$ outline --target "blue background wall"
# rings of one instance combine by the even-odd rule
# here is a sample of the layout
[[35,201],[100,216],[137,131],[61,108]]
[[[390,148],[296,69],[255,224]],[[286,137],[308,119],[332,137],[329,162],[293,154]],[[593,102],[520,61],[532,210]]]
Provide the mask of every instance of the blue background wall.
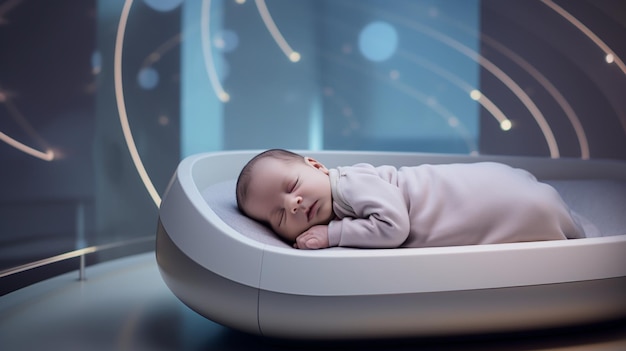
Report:
[[479,50],[480,5],[478,1],[340,1],[271,1],[267,4],[276,25],[289,45],[301,55],[299,62],[292,62],[283,54],[265,26],[259,12],[252,2],[241,4],[231,1],[213,1],[211,5],[210,30],[212,40],[226,40],[227,51],[215,47],[211,58],[216,64],[219,77],[231,100],[221,105],[211,86],[205,65],[200,35],[195,29],[200,28],[202,13],[199,2],[184,3],[183,29],[188,36],[182,43],[182,150],[183,156],[203,149],[190,146],[205,144],[204,151],[224,149],[281,147],[305,149],[347,149],[424,151],[466,153],[477,152],[479,132],[479,106],[456,82],[478,89],[479,64],[459,51],[460,47],[477,54]]

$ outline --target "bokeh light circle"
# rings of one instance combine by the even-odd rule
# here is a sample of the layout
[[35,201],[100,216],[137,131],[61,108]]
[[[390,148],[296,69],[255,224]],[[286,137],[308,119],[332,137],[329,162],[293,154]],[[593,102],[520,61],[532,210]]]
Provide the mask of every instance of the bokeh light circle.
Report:
[[213,39],[213,43],[215,47],[223,52],[231,52],[235,50],[239,45],[239,37],[235,31],[225,29],[219,32],[215,35]]
[[148,90],[154,89],[158,85],[159,81],[159,74],[154,68],[150,67],[145,67],[140,70],[137,77],[138,83],[141,88]]
[[396,52],[398,44],[398,35],[396,30],[393,26],[386,22],[378,21],[369,23],[367,26],[366,25],[359,35],[359,48],[364,57],[372,61],[378,62],[387,60]]
[[92,53],[91,60],[92,72],[93,74],[97,74],[101,72],[102,66],[102,56],[100,52],[99,51],[95,51]]
[[144,3],[151,8],[156,11],[163,12],[168,12],[173,10],[178,7],[182,4],[184,0],[144,0]]

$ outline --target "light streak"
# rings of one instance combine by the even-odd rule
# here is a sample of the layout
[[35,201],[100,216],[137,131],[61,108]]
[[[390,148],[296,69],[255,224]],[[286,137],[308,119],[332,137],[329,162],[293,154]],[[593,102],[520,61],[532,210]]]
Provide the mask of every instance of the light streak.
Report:
[[442,118],[446,123],[449,126],[459,133],[461,137],[464,141],[469,151],[468,154],[478,154],[478,148],[472,137],[465,127],[461,123],[459,119],[450,111],[435,99],[427,95],[404,83],[397,81],[392,81],[391,84],[395,86],[400,91],[410,96],[429,108]]
[[550,154],[552,158],[559,158],[560,155],[557,143],[553,133],[547,121],[539,109],[532,100],[520,86],[497,66],[482,56],[479,59],[480,64],[493,74],[495,76],[511,90],[525,106],[535,119],[543,134],[549,148]]
[[469,150],[469,154],[478,154],[478,148],[472,137],[465,127],[461,124],[459,119],[450,111],[436,100],[430,97],[408,85],[397,81],[393,81],[391,82],[401,91],[419,101],[426,106],[427,106],[443,119],[446,123],[460,134]]
[[460,89],[466,92],[470,97],[472,99],[478,102],[484,108],[497,120],[501,127],[504,126],[510,126],[507,128],[502,128],[505,132],[511,129],[510,121],[500,109],[480,91],[449,71],[437,65],[420,58],[403,50],[400,50],[399,54],[413,63],[423,67],[455,85]]
[[520,100],[536,121],[545,139],[548,146],[551,158],[560,158],[560,153],[556,140],[550,127],[542,113],[525,91],[510,77],[496,65],[483,56],[470,48],[450,37],[437,31],[418,24],[416,22],[405,19],[393,14],[387,13],[387,17],[393,17],[399,22],[413,29],[433,38],[450,47],[467,57],[476,62],[498,79]]
[[162,44],[154,51],[147,56],[144,60],[142,67],[147,67],[152,65],[156,62],[160,60],[163,54],[171,50],[175,47],[179,45],[181,40],[181,35],[180,33],[169,39]]
[[277,44],[290,61],[294,62],[298,62],[301,58],[299,53],[293,50],[292,49],[284,38],[273,20],[264,0],[255,0],[255,3],[261,17],[266,27]]
[[52,161],[55,157],[53,150],[47,150],[46,152],[42,152],[32,148],[10,137],[4,133],[0,131],[0,139],[9,145],[25,153],[30,155],[41,159],[47,161]]
[[22,115],[17,108],[11,101],[10,95],[0,91],[0,104],[4,104],[12,118],[34,139],[47,149],[45,152],[40,151],[26,145],[16,140],[3,132],[0,132],[0,140],[13,147],[18,150],[37,158],[47,161],[51,161],[55,159],[55,155],[48,145],[48,144],[34,129]]
[[576,18],[564,9],[556,4],[550,0],[542,0],[542,2],[560,15],[568,21],[577,28],[591,40],[605,53],[605,60],[609,63],[614,62],[620,69],[626,75],[626,66],[622,60],[611,50],[609,46],[602,41],[597,35]]
[[218,99],[224,103],[230,100],[229,94],[225,92],[219,80],[213,59],[212,46],[210,38],[210,14],[211,0],[203,0],[201,12],[201,40],[205,65],[206,70],[212,87]]
[[483,34],[481,38],[484,42],[488,44],[506,56],[521,67],[537,81],[554,99],[561,108],[567,117],[575,131],[581,152],[581,159],[589,159],[590,153],[589,144],[583,127],[577,115],[572,107],[556,87],[540,72],[532,65],[503,45],[495,40]]
[[[620,59],[618,55],[611,50],[609,46],[602,41],[598,36],[581,22],[568,12],[550,0],[542,0],[542,2],[560,15],[581,31],[585,35],[597,45],[605,54],[605,61],[610,64],[616,64],[621,71],[626,75],[626,64]],[[623,114],[619,114],[618,117],[624,129],[626,130],[626,119],[623,118]]]
[[[588,141],[580,120],[574,110],[565,98],[555,86],[540,72],[536,68],[521,57],[496,40],[483,33],[479,33],[475,30],[441,14],[440,19],[444,21],[449,25],[454,26],[475,37],[478,37],[482,41],[507,57],[523,69],[537,81],[554,99],[566,115],[575,131],[581,152],[581,159],[587,159],[590,157],[590,153]],[[513,125],[508,121],[500,124],[503,130],[509,130]],[[612,55],[606,55],[607,62],[612,59]],[[487,108],[485,104],[483,107]]]
[[470,155],[478,153],[478,149],[470,134],[455,115],[435,100],[425,94],[406,84],[397,80],[390,78],[386,75],[382,75],[362,66],[356,65],[350,61],[344,59],[335,55],[329,54],[322,54],[330,60],[334,60],[349,68],[372,76],[391,85],[393,87],[403,93],[418,101],[433,111],[440,117],[462,137],[466,145],[470,151]]
[[121,13],[116,36],[114,56],[114,80],[115,94],[119,118],[125,140],[133,162],[136,169],[149,194],[158,208],[160,205],[161,199],[144,167],[133,138],[132,132],[129,123],[125,104],[122,77],[122,55],[124,40],[124,36],[129,13],[132,6],[133,0],[126,0]]
[[512,127],[512,123],[500,109],[488,98],[480,91],[475,89],[469,92],[470,98],[476,101],[484,108],[498,121],[500,126],[503,131],[509,131]]

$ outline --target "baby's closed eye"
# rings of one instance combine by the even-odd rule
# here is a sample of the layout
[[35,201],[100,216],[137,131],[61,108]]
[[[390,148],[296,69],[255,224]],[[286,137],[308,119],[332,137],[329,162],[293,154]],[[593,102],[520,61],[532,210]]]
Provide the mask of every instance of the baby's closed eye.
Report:
[[292,182],[288,189],[288,193],[289,193],[293,192],[296,188],[298,184],[299,180],[299,178],[296,178],[296,180]]

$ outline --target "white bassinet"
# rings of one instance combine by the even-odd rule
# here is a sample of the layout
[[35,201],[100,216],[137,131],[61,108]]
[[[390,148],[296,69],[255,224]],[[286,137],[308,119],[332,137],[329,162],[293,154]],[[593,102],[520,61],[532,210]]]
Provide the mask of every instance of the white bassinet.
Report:
[[304,152],[330,167],[365,162],[395,166],[461,162],[495,161],[526,169],[542,180],[554,186],[571,208],[595,224],[603,236],[573,240],[430,248],[379,249],[374,250],[339,248],[311,251],[293,249],[273,235],[267,228],[241,215],[236,208],[234,190],[236,178],[243,165],[259,151],[235,151],[200,154],[186,158],[179,165],[161,203],[157,235],[156,257],[163,279],[175,295],[193,310],[218,323],[254,334],[286,338],[339,339],[428,336],[456,334],[506,332],[568,326],[626,317],[626,163],[617,161],[471,156],[376,152]]

